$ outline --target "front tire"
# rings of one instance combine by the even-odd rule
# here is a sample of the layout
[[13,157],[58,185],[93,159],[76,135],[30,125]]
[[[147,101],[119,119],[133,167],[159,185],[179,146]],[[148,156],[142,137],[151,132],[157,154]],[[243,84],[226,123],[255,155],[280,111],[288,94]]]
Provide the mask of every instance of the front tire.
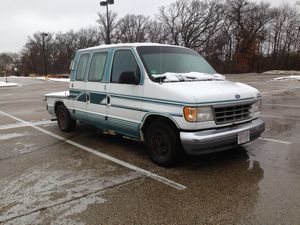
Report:
[[76,120],[72,119],[70,114],[67,108],[62,104],[59,104],[57,108],[56,113],[58,125],[60,130],[66,132],[71,132],[75,130],[76,126]]
[[172,166],[176,164],[180,161],[183,152],[181,144],[179,139],[179,135],[175,128],[170,124],[163,121],[156,121],[149,125],[146,131],[145,138],[146,149],[148,154],[152,161],[159,165],[164,167],[168,167]]

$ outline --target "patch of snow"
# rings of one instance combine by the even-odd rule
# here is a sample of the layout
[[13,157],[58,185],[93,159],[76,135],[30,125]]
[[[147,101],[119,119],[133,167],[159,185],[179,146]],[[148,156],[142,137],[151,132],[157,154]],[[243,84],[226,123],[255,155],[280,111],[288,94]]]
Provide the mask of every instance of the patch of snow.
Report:
[[37,149],[39,148],[34,144],[27,144],[24,142],[20,141],[15,144],[16,147],[14,149],[14,153],[18,154],[22,154],[31,152],[36,150]]
[[41,210],[22,217],[14,219],[6,223],[6,225],[18,225],[30,224],[32,225],[37,224],[41,224],[60,225],[66,225],[64,224],[73,225],[84,225],[86,224],[78,219],[74,218],[74,215],[79,214],[83,212],[91,205],[98,204],[102,204],[108,201],[101,196],[102,192],[98,194],[89,195],[83,198],[68,202],[64,204],[58,205],[47,209],[46,216],[41,213]]
[[[63,224],[72,224],[69,218],[87,209],[88,205],[93,204],[100,204],[105,202],[101,195],[106,189],[135,179],[142,176],[136,172],[131,172],[120,175],[116,175],[112,176],[111,171],[115,170],[114,166],[108,167],[107,175],[97,175],[97,171],[92,169],[78,170],[74,170],[74,166],[80,168],[81,163],[81,159],[74,159],[67,162],[68,169],[65,168],[56,170],[52,170],[53,164],[44,164],[42,169],[26,171],[22,174],[17,176],[16,178],[12,177],[3,178],[0,183],[0,190],[6,194],[0,195],[0,200],[1,204],[0,209],[0,223],[22,215],[26,215],[46,208],[52,212],[53,220],[58,217]],[[32,221],[31,217],[26,218],[26,216],[20,218],[19,223],[13,219],[14,224],[22,224],[26,221]],[[41,215],[38,213],[35,214],[37,221]],[[94,196],[96,192],[99,197]]]
[[53,78],[39,77],[35,77],[35,79],[46,80],[56,81],[61,82],[70,82],[70,78]]
[[287,76],[275,78],[272,80],[281,81],[300,81],[300,75],[290,75],[292,76]]
[[[21,122],[16,122],[18,123],[10,124],[0,125],[0,130],[10,129],[17,128],[27,127],[29,125]],[[56,121],[47,120],[44,120],[40,121],[31,121],[30,123],[33,125],[40,126],[44,126],[49,125],[56,124]]]
[[79,221],[75,221],[72,217],[73,215],[78,214],[83,212],[87,209],[89,205],[100,204],[104,204],[107,200],[100,196],[96,194],[92,194],[81,199],[69,202],[65,204],[59,205],[50,210],[56,215],[56,220],[52,221],[51,220],[51,225],[66,225],[64,224],[84,225],[84,223]]
[[66,82],[70,82],[70,78],[49,78],[49,80],[53,81]]
[[20,85],[16,83],[9,83],[8,81],[8,83],[1,81],[0,82],[0,87],[14,87]]
[[33,77],[31,78],[42,80],[46,80],[46,77],[42,76],[44,77]]
[[8,134],[1,134],[0,137],[0,141],[4,140],[8,140],[13,138],[20,137],[24,136],[26,134],[14,133],[10,133]]
[[22,79],[27,78],[33,78],[30,76],[9,76],[9,78],[15,78],[13,79],[20,78]]
[[286,70],[270,70],[272,71],[267,71],[260,74],[267,75],[300,75],[300,71]]
[[161,78],[163,82],[171,82],[190,81],[204,81],[221,80],[221,81],[225,80],[225,76],[224,76],[220,74],[212,74],[195,72],[183,73],[176,73],[166,72],[168,73],[160,74],[153,74],[152,76],[157,79]]

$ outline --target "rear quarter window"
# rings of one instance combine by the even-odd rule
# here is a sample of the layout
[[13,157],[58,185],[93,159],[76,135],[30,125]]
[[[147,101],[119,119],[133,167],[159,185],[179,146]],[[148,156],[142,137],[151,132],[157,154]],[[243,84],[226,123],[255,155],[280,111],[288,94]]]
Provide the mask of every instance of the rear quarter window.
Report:
[[89,57],[89,54],[82,54],[80,57],[77,68],[76,73],[76,79],[74,80],[79,81],[83,81],[85,77],[85,72],[86,70]]
[[105,66],[107,57],[107,53],[105,52],[98,52],[94,54],[93,54],[90,65],[88,76],[88,81],[97,82],[102,80]]

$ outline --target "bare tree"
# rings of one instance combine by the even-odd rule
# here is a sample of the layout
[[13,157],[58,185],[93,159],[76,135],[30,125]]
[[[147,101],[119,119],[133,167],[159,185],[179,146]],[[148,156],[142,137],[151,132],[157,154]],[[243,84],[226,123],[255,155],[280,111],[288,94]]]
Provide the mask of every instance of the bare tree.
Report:
[[0,56],[0,74],[4,75],[5,74],[12,68],[8,68],[11,67],[12,67],[13,63],[13,58],[11,53],[1,53]]
[[198,49],[200,52],[209,41],[216,32],[221,28],[223,20],[223,9],[222,4],[218,1],[213,0],[211,1],[187,0],[179,0],[166,7],[161,7],[159,13],[159,20],[167,25],[174,44],[181,45],[192,48]]
[[127,15],[122,18],[117,22],[116,31],[116,42],[126,43],[141,42],[145,42],[147,38],[147,30],[149,22],[149,17],[146,17],[142,15],[138,15],[130,14],[131,15]]
[[255,67],[255,62],[258,57],[259,53],[259,47],[261,42],[264,38],[266,24],[270,22],[273,17],[273,13],[270,9],[270,4],[263,2],[259,4],[252,3],[247,0],[230,0],[228,3],[228,7],[225,13],[231,25],[231,30],[234,36],[235,40],[235,51],[233,57],[234,65],[238,72],[244,72],[253,71]]
[[166,7],[167,6],[162,6],[159,10],[159,15],[158,19],[163,23],[165,24],[171,37],[171,43],[176,45],[180,45],[180,20],[181,12],[184,8],[187,1],[188,0],[179,1],[179,0]]
[[79,46],[78,41],[79,43],[79,35],[72,30],[65,33],[57,33],[55,36],[55,43],[52,49],[52,52],[54,60],[53,67],[55,71],[56,72],[61,73],[59,72],[67,73],[69,68],[70,62]]
[[94,46],[99,45],[102,43],[104,43],[105,38],[103,39],[102,35],[100,30],[95,27],[92,27],[88,28],[79,30],[76,34],[78,40],[77,47],[78,49],[90,47]]
[[147,29],[147,40],[154,43],[169,43],[171,42],[169,34],[168,28],[164,23],[154,20],[150,20],[152,21],[149,21]]
[[109,11],[108,14],[108,25],[107,22],[107,16],[100,13],[98,13],[98,17],[97,23],[99,24],[100,28],[100,32],[101,38],[102,40],[106,40],[106,33],[108,32],[109,43],[111,43],[116,42],[115,37],[115,32],[117,17],[117,13],[113,12],[114,11]]
[[[44,69],[43,58],[43,50],[44,52],[42,41],[42,32],[38,32],[33,35],[33,37],[28,37],[28,39],[21,53],[22,63],[22,69],[25,74],[33,73],[38,74],[42,74]],[[45,49],[47,64],[51,64],[53,60],[53,57],[51,49],[53,45],[53,34],[49,33],[45,38]]]
[[[192,48],[204,55],[220,72],[241,72],[260,71],[268,69],[300,69],[300,15],[298,5],[293,6],[286,4],[279,7],[271,8],[269,3],[256,3],[251,0],[177,0],[169,5],[160,7],[156,18],[151,18],[141,15],[127,15],[118,19],[117,14],[111,11],[109,13],[109,38],[112,43],[129,42],[143,42],[147,41],[161,43],[168,43]],[[99,27],[84,28],[76,32],[71,30],[63,33],[49,34],[46,38],[46,56],[48,67],[50,73],[67,73],[70,62],[77,49],[98,45],[104,43],[106,39],[106,16],[99,14],[98,21]],[[43,50],[41,33],[37,32],[33,36],[29,37],[21,53],[16,55],[10,54],[13,59],[13,65],[25,74],[36,73],[43,73]]]

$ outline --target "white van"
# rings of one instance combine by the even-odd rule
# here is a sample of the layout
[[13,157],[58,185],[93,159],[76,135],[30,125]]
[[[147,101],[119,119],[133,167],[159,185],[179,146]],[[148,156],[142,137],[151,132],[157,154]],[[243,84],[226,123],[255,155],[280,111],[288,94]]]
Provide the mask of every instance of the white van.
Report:
[[69,91],[49,94],[45,95],[47,100],[47,109],[49,113],[57,117],[59,128],[64,131],[73,131],[77,120],[85,123],[91,124],[104,131],[112,132],[145,142],[147,152],[153,161],[162,166],[170,166],[179,161],[183,152],[195,155],[225,150],[251,141],[259,137],[265,128],[264,122],[258,117],[261,106],[261,96],[258,90],[245,84],[227,81],[224,76],[219,74],[196,52],[187,48],[169,45],[142,43],[107,45],[78,50],[72,62]]

